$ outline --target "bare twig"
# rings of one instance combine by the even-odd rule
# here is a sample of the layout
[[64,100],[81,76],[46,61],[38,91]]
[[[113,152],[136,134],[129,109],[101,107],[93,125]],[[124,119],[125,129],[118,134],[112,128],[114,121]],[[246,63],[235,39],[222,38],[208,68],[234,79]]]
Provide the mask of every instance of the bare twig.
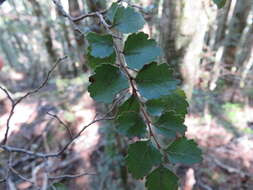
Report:
[[9,167],[11,171],[12,172],[18,176],[18,177],[24,181],[28,182],[32,184],[34,184],[34,182],[27,178],[23,176],[17,171],[12,167],[10,165]]
[[85,172],[83,173],[72,175],[68,174],[57,176],[49,176],[49,179],[52,180],[60,180],[68,178],[76,178],[89,175],[96,175],[96,173],[89,173]]
[[73,135],[68,125],[61,120],[57,115],[47,112],[47,114],[54,118],[62,125],[66,128],[69,135],[71,139],[73,139]]
[[49,71],[45,79],[39,87],[33,90],[28,92],[23,96],[19,98],[19,99],[15,101],[11,96],[7,90],[2,87],[0,87],[1,90],[6,94],[8,99],[11,103],[12,105],[10,113],[7,120],[6,129],[5,133],[4,138],[1,144],[5,145],[7,143],[9,131],[10,129],[10,123],[12,116],[13,118],[14,111],[17,105],[21,102],[26,98],[31,95],[36,93],[44,87],[47,83],[52,73],[58,64],[67,58],[67,56],[62,57],[64,58],[59,58],[53,66]]

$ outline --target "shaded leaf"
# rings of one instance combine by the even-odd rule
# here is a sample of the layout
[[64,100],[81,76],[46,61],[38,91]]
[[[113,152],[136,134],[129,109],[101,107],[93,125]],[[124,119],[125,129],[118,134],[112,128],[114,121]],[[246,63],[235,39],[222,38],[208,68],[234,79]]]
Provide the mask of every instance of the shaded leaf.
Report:
[[146,125],[141,116],[139,112],[140,110],[139,102],[137,100],[134,96],[131,96],[127,101],[120,106],[118,112],[116,122],[116,127],[119,132],[120,133],[130,138],[133,137],[137,136],[138,137],[142,137],[145,135],[146,131]]
[[180,115],[183,116],[186,114],[187,114],[187,109],[189,105],[186,99],[186,97],[184,91],[180,89],[177,89],[167,96],[164,96],[158,99],[152,99],[146,102],[147,110],[151,115],[156,116],[160,116],[163,112],[168,111],[174,111],[175,113]]
[[168,169],[162,166],[160,166],[160,167],[156,169],[151,173],[147,176],[145,186],[146,186],[148,190],[177,190],[178,188],[178,177],[172,172]]
[[172,90],[173,92],[177,87],[178,81],[174,79],[173,78],[172,74],[172,70],[170,70],[167,64],[163,64],[159,65],[156,63],[152,63],[148,65],[146,65],[141,69],[136,78],[136,81],[139,92],[142,96],[149,100],[150,99],[154,99],[159,98],[162,96],[170,94]]
[[176,140],[170,145],[166,148],[166,152],[168,153],[168,157],[171,162],[173,163],[192,164],[197,163],[202,161],[201,150],[202,149],[199,149],[196,143],[192,140],[189,140],[185,138],[187,137],[183,137]]
[[129,145],[128,152],[128,154],[126,158],[126,162],[130,173],[131,173],[134,178],[141,178],[148,174],[152,167],[161,163],[162,159],[162,156],[160,152],[154,147],[150,141],[139,141]]
[[91,83],[88,88],[88,90],[92,98],[99,102],[107,103],[111,103],[116,95],[118,93],[122,90],[128,88],[128,82],[126,78],[117,67],[107,64],[109,65],[100,65],[102,66],[96,68],[95,72],[96,73],[89,78],[89,79]]
[[139,113],[135,112],[124,112],[117,118],[116,123],[116,127],[120,134],[124,135],[130,138],[137,136],[138,137],[144,137],[144,136],[146,132],[146,125]]
[[114,53],[113,40],[112,36],[110,35],[102,35],[91,32],[86,35],[88,36],[86,36],[90,46],[90,55],[97,58],[103,58],[108,57]]
[[131,34],[127,39],[125,43],[124,49],[124,53],[127,65],[131,68],[134,69],[141,69],[144,65],[156,60],[159,55],[160,57],[161,53],[161,48],[157,46],[157,45],[155,41],[156,40],[148,39],[148,35],[142,32],[135,34]]
[[184,135],[185,131],[186,131],[186,127],[184,124],[184,117],[183,119],[180,115],[176,115],[175,112],[171,111],[169,112],[165,112],[158,120],[155,124],[154,124],[159,133],[167,137],[171,138],[176,137],[176,134],[179,133],[183,135]]

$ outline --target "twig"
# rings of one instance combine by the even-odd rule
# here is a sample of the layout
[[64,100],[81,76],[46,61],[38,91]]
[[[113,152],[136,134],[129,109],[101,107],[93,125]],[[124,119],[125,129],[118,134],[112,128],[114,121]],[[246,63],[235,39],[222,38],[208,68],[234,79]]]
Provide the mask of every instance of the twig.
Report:
[[74,136],[72,140],[71,140],[59,151],[55,153],[47,153],[49,154],[42,153],[38,153],[24,149],[20,148],[13,147],[5,145],[4,144],[0,145],[0,149],[1,148],[8,152],[14,152],[26,154],[37,157],[38,158],[43,158],[56,157],[60,155],[68,148],[70,144],[72,144],[74,140],[78,138],[83,132],[86,129],[90,126],[97,122],[99,122],[105,120],[111,120],[115,118],[113,117],[102,117],[102,118],[94,120],[88,124],[86,125],[80,130],[78,134]]
[[54,118],[67,129],[67,131],[71,139],[73,139],[73,135],[68,125],[63,122],[57,115],[47,112],[47,114]]
[[33,90],[28,92],[23,96],[21,97],[16,101],[12,98],[10,94],[7,90],[0,86],[0,89],[6,94],[8,99],[11,103],[12,105],[10,113],[7,120],[6,129],[5,133],[4,138],[1,144],[5,145],[7,143],[9,131],[10,129],[10,123],[12,116],[13,118],[14,111],[17,105],[26,98],[31,95],[36,93],[44,87],[47,83],[52,73],[58,64],[67,58],[67,56],[62,57],[64,58],[59,58],[53,66],[49,71],[45,79],[39,87]]
[[12,172],[18,176],[18,177],[24,181],[28,182],[32,184],[34,184],[34,182],[27,178],[23,176],[17,171],[12,167],[10,165],[9,167],[11,171]]
[[85,172],[83,173],[72,175],[68,174],[57,176],[49,176],[49,179],[52,180],[57,180],[62,179],[60,180],[67,178],[76,178],[88,175],[96,175],[96,173],[89,173]]

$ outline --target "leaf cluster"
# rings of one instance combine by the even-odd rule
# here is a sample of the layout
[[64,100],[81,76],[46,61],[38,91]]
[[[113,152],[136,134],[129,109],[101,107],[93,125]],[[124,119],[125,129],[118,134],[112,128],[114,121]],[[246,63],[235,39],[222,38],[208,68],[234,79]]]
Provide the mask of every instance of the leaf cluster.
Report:
[[[107,12],[104,19],[109,23],[111,32],[116,34],[120,33],[127,35],[125,41],[118,42],[119,38],[115,39],[115,36],[110,33],[104,34],[88,33],[87,38],[89,45],[88,53],[89,63],[94,70],[94,74],[90,78],[90,83],[88,90],[92,98],[98,102],[110,104],[123,96],[123,101],[118,107],[115,119],[115,128],[119,134],[133,140],[128,149],[128,153],[125,159],[128,169],[135,179],[146,178],[146,186],[148,190],[176,190],[178,187],[178,177],[168,168],[168,164],[174,164],[178,163],[187,164],[193,164],[201,161],[201,151],[193,140],[190,140],[185,137],[186,127],[184,124],[184,119],[187,112],[188,104],[184,91],[178,88],[178,81],[173,76],[173,71],[167,63],[158,63],[157,60],[162,53],[161,49],[153,39],[149,39],[148,35],[139,31],[145,24],[144,19],[141,14],[131,7],[125,7],[118,3],[113,3]],[[168,143],[162,144],[162,139],[166,139]]]

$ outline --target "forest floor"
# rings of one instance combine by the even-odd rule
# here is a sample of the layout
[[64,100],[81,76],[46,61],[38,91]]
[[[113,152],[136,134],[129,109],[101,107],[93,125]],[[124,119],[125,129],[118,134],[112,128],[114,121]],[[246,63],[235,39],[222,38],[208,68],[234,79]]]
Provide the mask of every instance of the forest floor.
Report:
[[[187,115],[185,124],[188,126],[187,136],[196,140],[203,150],[204,159],[202,163],[194,166],[177,166],[177,173],[185,179],[182,184],[183,190],[253,190],[253,137],[251,129],[250,113],[253,113],[253,108],[249,106],[243,107],[228,104],[222,107],[224,112],[223,116],[216,115],[196,110]],[[29,97],[19,104],[11,121],[11,128],[9,140],[9,145],[20,147],[25,147],[29,150],[33,150],[45,152],[53,152],[59,149],[71,138],[67,132],[65,127],[59,123],[56,119],[47,114],[49,112],[58,116],[69,126],[71,133],[76,134],[86,124],[92,121],[100,107],[94,103],[85,90],[85,85],[82,83],[88,79],[84,77],[80,79],[73,79],[73,81],[55,81],[51,83],[39,93],[33,96]],[[80,173],[84,171],[91,173],[103,171],[99,176],[99,184],[93,189],[107,189],[105,185],[111,176],[113,183],[113,173],[108,174],[103,170],[110,171],[105,165],[98,169],[94,167],[94,163],[92,162],[94,150],[99,149],[101,156],[99,161],[102,165],[107,162],[101,160],[106,158],[104,151],[100,149],[103,136],[99,131],[99,127],[105,127],[100,123],[96,123],[88,128],[82,135],[71,147],[67,153],[56,159],[50,159],[51,172],[56,175]],[[39,170],[41,161],[26,160],[25,155],[14,155],[17,170],[28,178],[38,178],[39,184]],[[0,139],[2,141],[7,119],[11,107],[9,102],[5,95],[0,93]],[[71,180],[69,183],[63,181],[70,189],[81,190],[92,189],[89,184],[93,181],[92,174]],[[29,183],[17,179],[13,179],[17,185],[17,190],[29,189]],[[4,154],[0,154],[0,175],[4,170],[4,166],[7,156]],[[25,91],[14,93],[15,96],[21,96]],[[4,189],[3,184],[0,184],[0,189]],[[141,188],[136,188],[136,190],[141,190]]]

